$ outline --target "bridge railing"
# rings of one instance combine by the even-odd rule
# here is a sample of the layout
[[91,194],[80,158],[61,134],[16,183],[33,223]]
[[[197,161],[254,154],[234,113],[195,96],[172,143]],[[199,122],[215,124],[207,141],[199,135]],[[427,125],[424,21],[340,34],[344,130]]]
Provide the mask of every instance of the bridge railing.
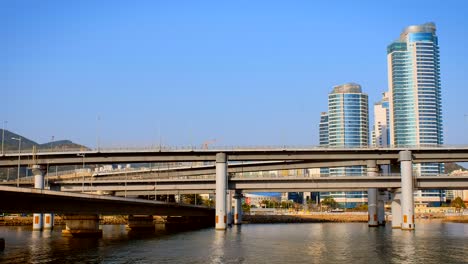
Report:
[[[439,145],[424,144],[420,145],[413,145],[394,147],[396,146],[382,147],[369,146],[359,147],[336,147],[313,145],[257,145],[235,146],[172,146],[154,145],[133,147],[129,146],[123,146],[119,147],[114,146],[110,147],[89,148],[85,147],[75,148],[60,147],[50,148],[42,148],[36,149],[36,153],[61,153],[66,152],[77,153],[84,152],[82,153],[115,152],[143,152],[148,151],[159,152],[182,151],[208,151],[212,152],[214,150],[225,151],[248,150],[273,150],[277,149],[284,150],[291,150],[334,149],[338,150],[361,149],[423,149],[446,148],[457,149],[464,148],[468,148],[468,145]],[[32,148],[21,148],[21,154],[32,154]],[[18,154],[18,150],[6,150],[3,154],[11,154],[15,155]]]

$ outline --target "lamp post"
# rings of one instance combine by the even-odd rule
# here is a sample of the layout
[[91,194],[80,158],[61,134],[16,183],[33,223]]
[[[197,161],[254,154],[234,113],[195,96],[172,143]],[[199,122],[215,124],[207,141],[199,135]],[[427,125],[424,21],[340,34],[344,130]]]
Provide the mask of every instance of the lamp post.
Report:
[[2,137],[2,155],[4,155],[4,141],[5,127],[8,122],[9,121],[5,121],[3,122]]
[[[82,166],[83,170],[85,166],[85,154],[78,154],[76,155],[82,157],[83,161],[83,168]],[[82,171],[82,192],[84,192],[84,171]]]
[[17,138],[13,137],[10,139],[17,140],[18,140],[19,144],[18,149],[18,164],[17,181],[17,187],[19,187],[20,170],[20,160],[21,156],[20,158],[21,148],[21,142],[22,138],[21,137]]

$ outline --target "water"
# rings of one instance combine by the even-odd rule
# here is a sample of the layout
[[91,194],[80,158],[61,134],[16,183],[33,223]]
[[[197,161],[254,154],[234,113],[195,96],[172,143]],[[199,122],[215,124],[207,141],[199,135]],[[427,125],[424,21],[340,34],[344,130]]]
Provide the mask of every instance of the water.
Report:
[[299,224],[253,224],[230,228],[225,232],[207,229],[179,232],[169,232],[159,226],[154,234],[135,235],[126,231],[125,226],[111,225],[103,226],[103,237],[98,239],[61,237],[59,228],[51,232],[33,232],[30,227],[0,227],[0,236],[6,239],[6,248],[0,255],[0,263],[217,263],[468,263],[468,224],[446,223],[438,221],[423,221],[417,223],[417,230],[413,232],[394,230],[389,226],[378,228],[368,228],[366,223],[321,223]]

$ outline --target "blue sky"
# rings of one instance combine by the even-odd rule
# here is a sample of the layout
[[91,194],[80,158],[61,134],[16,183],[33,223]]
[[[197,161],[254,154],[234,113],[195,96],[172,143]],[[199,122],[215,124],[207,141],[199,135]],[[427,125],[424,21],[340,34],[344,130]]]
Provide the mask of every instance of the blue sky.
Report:
[[205,140],[217,139],[216,145],[317,145],[320,112],[327,110],[327,96],[333,86],[347,82],[358,82],[369,95],[370,109],[387,88],[386,46],[398,37],[404,26],[432,21],[436,23],[439,37],[445,138],[446,144],[468,144],[468,100],[468,21],[466,1],[261,1],[106,1],[0,1],[0,121],[9,121],[6,128],[42,143],[55,139],[70,139],[94,148],[98,136],[102,146],[147,146],[162,143],[166,145],[201,145]]

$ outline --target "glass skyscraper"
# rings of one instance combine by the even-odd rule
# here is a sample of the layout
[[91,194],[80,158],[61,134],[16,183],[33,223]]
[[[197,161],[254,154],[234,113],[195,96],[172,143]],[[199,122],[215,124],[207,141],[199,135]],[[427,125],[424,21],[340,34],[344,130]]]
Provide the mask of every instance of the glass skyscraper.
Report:
[[[368,98],[367,94],[362,93],[361,86],[354,83],[346,83],[346,84],[335,86],[329,95],[328,102],[329,109],[328,114],[329,147],[355,147],[353,148],[367,147],[369,139],[368,106]],[[362,175],[363,171],[361,166],[338,168],[330,168],[330,175]]]
[[[329,95],[328,102],[328,147],[335,148],[354,148],[367,147],[369,139],[368,102],[368,95],[362,92],[361,85],[353,83],[346,83],[346,84],[335,86]],[[365,192],[329,192],[322,193],[322,197],[332,196],[338,203],[350,208],[360,204],[365,203],[367,199]],[[363,166],[352,166],[348,167],[329,168],[328,176],[360,176],[367,172]],[[320,126],[321,131],[320,136],[320,141],[321,145],[326,142],[325,138],[322,133],[322,128],[325,126]],[[322,114],[322,122],[326,115]]]
[[[390,144],[395,147],[428,146],[435,146],[443,144],[442,110],[441,99],[440,68],[438,38],[436,34],[436,27],[434,23],[427,23],[420,25],[415,25],[405,28],[401,34],[399,39],[390,44],[387,48],[390,114]],[[444,164],[434,163],[418,164],[414,166],[414,174],[419,175],[436,175],[444,172]],[[415,200],[420,200],[437,202],[442,197],[440,191],[418,191]]]
[[[328,113],[326,112],[322,112],[321,115],[320,119],[319,132],[319,145],[324,147],[328,147],[329,141],[328,119]],[[320,175],[323,176],[328,176],[329,174],[329,169],[327,168],[320,168]]]

